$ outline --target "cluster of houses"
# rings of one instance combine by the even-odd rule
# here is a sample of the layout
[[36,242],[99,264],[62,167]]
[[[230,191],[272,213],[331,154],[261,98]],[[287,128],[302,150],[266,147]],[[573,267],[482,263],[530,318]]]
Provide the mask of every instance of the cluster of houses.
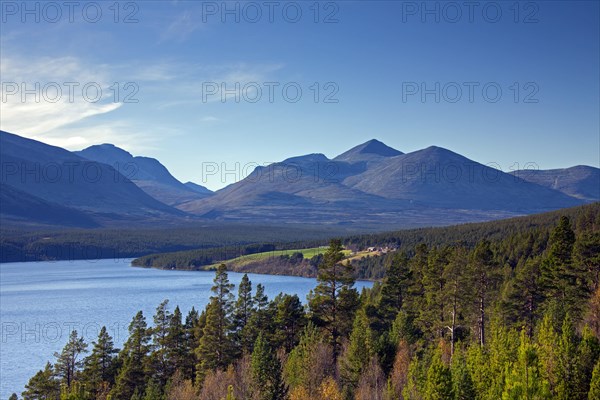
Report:
[[388,247],[390,246],[387,246],[383,247],[369,247],[365,250],[368,252],[378,252],[384,254],[397,250],[396,248]]

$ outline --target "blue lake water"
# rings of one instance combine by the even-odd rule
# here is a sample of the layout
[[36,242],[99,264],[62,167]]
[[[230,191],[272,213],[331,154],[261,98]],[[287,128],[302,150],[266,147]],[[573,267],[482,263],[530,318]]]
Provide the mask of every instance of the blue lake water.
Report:
[[[15,263],[0,264],[0,399],[5,400],[14,392],[20,395],[30,377],[45,366],[46,361],[54,361],[53,353],[62,349],[72,329],[77,329],[89,344],[95,340],[101,326],[105,325],[119,347],[126,340],[128,323],[137,311],[142,310],[150,325],[156,307],[163,299],[169,299],[171,312],[178,304],[184,316],[193,306],[200,311],[208,303],[214,272],[165,271],[130,267],[130,260],[121,260],[67,261]],[[284,276],[249,274],[254,289],[257,283],[263,284],[270,300],[281,292],[298,295],[305,304],[307,293],[317,285],[315,279]],[[229,273],[230,281],[237,286],[243,274]],[[370,282],[357,282],[356,287],[371,286]]]

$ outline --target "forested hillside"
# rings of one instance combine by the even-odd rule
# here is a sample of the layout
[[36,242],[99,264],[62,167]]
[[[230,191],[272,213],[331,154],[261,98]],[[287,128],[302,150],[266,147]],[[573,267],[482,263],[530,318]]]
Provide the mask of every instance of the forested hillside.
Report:
[[[384,256],[385,278],[371,289],[358,293],[353,287],[356,274],[353,264],[344,261],[342,240],[332,240],[318,267],[318,284],[303,306],[298,296],[282,294],[269,301],[261,284],[254,288],[246,275],[235,292],[223,264],[217,269],[210,302],[203,311],[192,310],[185,318],[166,301],[159,305],[150,325],[141,311],[132,319],[124,349],[116,350],[105,329],[95,342],[89,345],[74,331],[63,351],[32,378],[22,396],[26,399],[261,399],[320,400],[355,399],[368,400],[389,399],[579,399],[596,400],[600,398],[600,208],[596,205],[569,212],[570,216],[545,215],[535,224],[521,220],[500,222],[496,230],[477,237],[478,227],[462,227],[464,236],[449,232],[444,242],[432,244],[433,238],[415,242],[414,247]],[[348,244],[358,244],[362,238],[349,239]],[[395,235],[380,236],[392,241]],[[410,245],[400,242],[401,250]]]
[[[342,239],[344,246],[355,251],[363,250],[369,247],[380,247],[400,250],[412,255],[417,245],[437,246],[459,244],[471,249],[480,241],[487,238],[494,246],[507,247],[501,252],[506,255],[506,260],[513,268],[523,251],[541,252],[540,246],[527,250],[526,246],[533,246],[538,240],[547,240],[550,230],[558,221],[562,215],[569,216],[576,230],[579,225],[599,224],[600,202],[594,204],[540,214],[490,222],[466,224],[447,227],[424,228],[404,230],[382,233],[347,236]],[[303,241],[271,242],[264,240],[261,244],[205,248],[147,255],[134,260],[133,264],[138,266],[171,269],[201,269],[206,266],[235,257],[260,251],[296,249],[328,244],[324,239]],[[316,275],[316,269],[310,267],[310,260],[294,263],[279,257],[272,257],[268,262],[252,265],[251,269],[242,270],[242,272],[277,273],[277,268],[290,275],[311,276]],[[381,279],[385,272],[385,266],[394,256],[393,251],[383,255],[375,255],[353,260],[357,279]]]

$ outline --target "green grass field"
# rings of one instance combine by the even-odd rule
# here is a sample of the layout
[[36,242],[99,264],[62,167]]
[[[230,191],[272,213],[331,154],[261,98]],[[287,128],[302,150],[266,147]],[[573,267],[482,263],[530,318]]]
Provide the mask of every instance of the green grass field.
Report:
[[[227,265],[228,268],[235,267],[237,268],[242,267],[250,263],[258,262],[269,258],[278,257],[284,255],[291,255],[298,252],[302,253],[305,259],[309,259],[319,254],[323,254],[326,250],[328,248],[324,246],[320,247],[302,249],[278,250],[247,255],[246,255],[223,261],[205,267],[205,269],[210,270],[216,269],[218,265],[223,263]],[[344,250],[344,255],[348,256],[352,252],[349,250]]]

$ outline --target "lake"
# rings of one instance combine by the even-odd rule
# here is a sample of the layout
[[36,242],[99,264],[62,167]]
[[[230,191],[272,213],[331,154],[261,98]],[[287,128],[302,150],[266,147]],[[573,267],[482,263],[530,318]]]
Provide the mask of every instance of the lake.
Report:
[[[196,271],[168,271],[130,267],[130,259],[113,260],[94,260],[14,263],[0,264],[0,399],[5,400],[14,392],[20,395],[29,379],[49,361],[54,362],[53,352],[60,351],[65,344],[71,330],[76,328],[89,344],[96,339],[101,326],[105,325],[119,348],[127,337],[129,323],[137,311],[142,310],[150,325],[156,307],[162,301],[168,298],[171,312],[178,304],[184,316],[193,307],[201,311],[208,302],[214,272]],[[257,283],[263,284],[270,300],[281,292],[298,295],[305,304],[307,293],[316,286],[316,279],[285,276],[249,274],[254,289]],[[237,285],[233,293],[237,294],[237,286],[243,274],[229,273],[230,281]],[[371,286],[371,282],[357,282],[356,286],[359,291],[365,286]]]

